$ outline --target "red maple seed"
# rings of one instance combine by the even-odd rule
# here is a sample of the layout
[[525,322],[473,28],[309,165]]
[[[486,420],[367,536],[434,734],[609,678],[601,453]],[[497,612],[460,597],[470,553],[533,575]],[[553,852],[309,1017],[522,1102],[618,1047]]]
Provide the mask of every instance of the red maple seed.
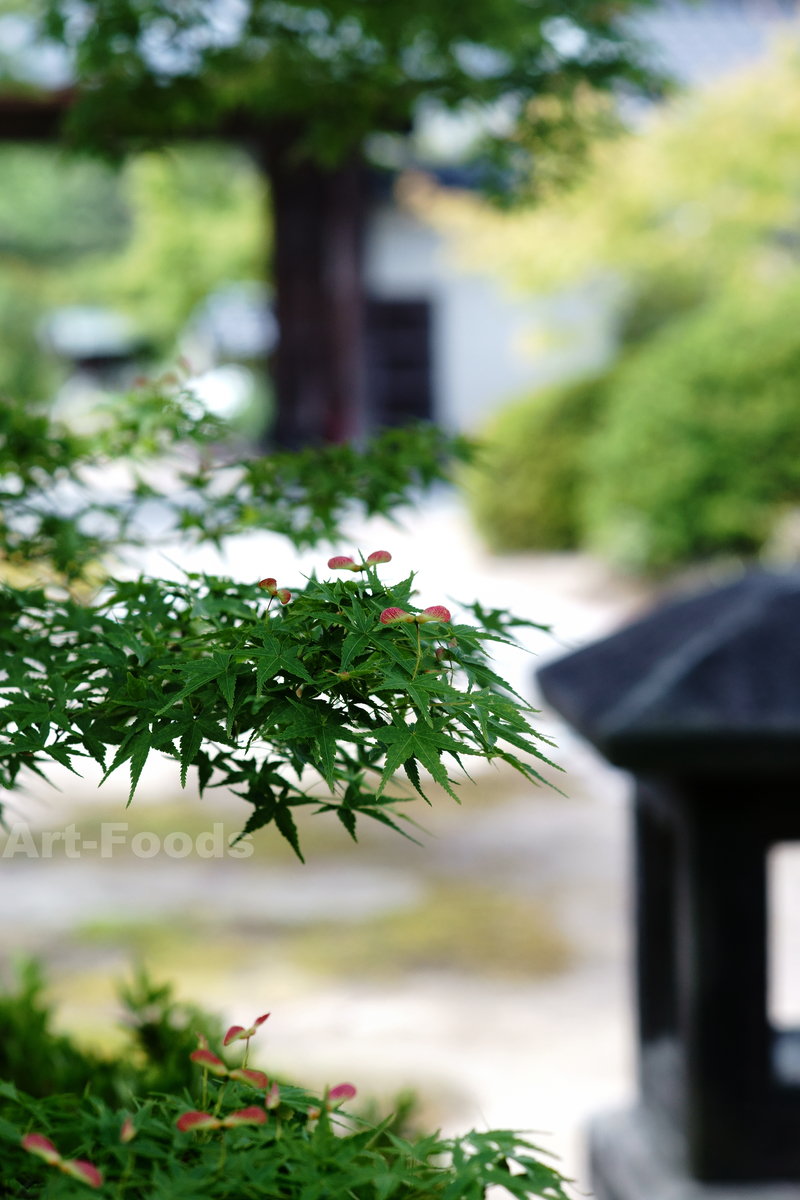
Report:
[[209,1114],[197,1111],[190,1111],[183,1114],[176,1121],[177,1128],[182,1132],[197,1130],[216,1129],[221,1127],[221,1122],[216,1118]]
[[133,1140],[136,1136],[137,1132],[132,1119],[128,1114],[123,1122],[120,1133],[120,1142],[126,1144]]
[[227,1046],[231,1042],[237,1040],[247,1040],[255,1035],[258,1029],[268,1018],[271,1014],[267,1013],[255,1019],[252,1026],[246,1029],[241,1026],[232,1026],[227,1032],[223,1041],[223,1046]]
[[398,607],[391,607],[384,610],[380,616],[380,623],[386,625],[388,624],[413,622],[414,617]]
[[101,1187],[103,1183],[102,1173],[92,1164],[84,1160],[63,1160],[59,1165],[61,1171],[95,1188]]
[[239,1110],[228,1115],[221,1123],[225,1128],[233,1128],[244,1125],[255,1125],[264,1124],[268,1118],[265,1110],[257,1106],[250,1106],[244,1109]]
[[338,1103],[354,1098],[357,1093],[356,1087],[348,1083],[343,1083],[331,1089],[328,1093],[327,1098],[329,1102]]
[[420,614],[416,618],[419,623],[425,623],[435,621],[447,623],[451,621],[451,613],[446,607],[439,605],[428,607]]
[[363,568],[354,561],[352,557],[346,556],[334,556],[328,560],[328,568],[336,570],[341,569],[345,569],[353,571],[358,571]]
[[55,1165],[61,1162],[61,1156],[51,1141],[42,1135],[32,1133],[24,1136],[21,1141],[21,1145],[25,1150],[42,1158],[51,1165]]
[[227,1076],[229,1072],[227,1066],[215,1055],[210,1050],[203,1048],[193,1051],[190,1055],[190,1059],[215,1075],[222,1076]]
[[390,562],[392,559],[392,555],[387,551],[383,550],[379,550],[371,553],[366,560],[367,564],[372,565],[376,565]]

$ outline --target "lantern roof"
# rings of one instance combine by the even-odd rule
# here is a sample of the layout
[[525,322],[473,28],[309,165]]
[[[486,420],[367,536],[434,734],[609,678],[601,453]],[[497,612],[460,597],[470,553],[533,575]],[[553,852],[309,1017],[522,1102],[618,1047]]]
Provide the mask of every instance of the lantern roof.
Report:
[[754,571],[729,584],[690,597],[666,602],[622,630],[542,668],[537,677],[546,701],[614,763],[638,771],[737,770],[742,768],[787,771],[800,770],[800,571],[782,572]]

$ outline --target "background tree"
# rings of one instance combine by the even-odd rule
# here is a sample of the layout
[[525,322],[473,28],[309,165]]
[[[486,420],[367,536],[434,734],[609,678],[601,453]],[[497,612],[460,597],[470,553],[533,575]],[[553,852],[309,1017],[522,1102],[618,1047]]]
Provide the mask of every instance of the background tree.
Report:
[[[422,101],[494,115],[482,148],[503,188],[527,169],[543,146],[556,146],[571,157],[577,148],[575,133],[593,109],[588,92],[646,79],[623,35],[620,18],[630,2],[545,0],[534,7],[523,0],[330,0],[326,3],[256,0],[248,5],[201,3],[178,5],[169,0],[89,0],[78,15],[68,0],[50,0],[43,15],[42,36],[68,46],[78,86],[62,102],[68,115],[62,129],[76,145],[115,156],[168,141],[199,136],[236,137],[248,143],[269,177],[274,224],[274,271],[281,336],[275,367],[278,410],[275,440],[289,447],[351,437],[364,427],[363,312],[361,252],[366,201],[365,140],[373,132],[409,133]],[[27,137],[48,125],[18,106],[16,119],[6,106],[5,132]]]
[[796,562],[800,409],[800,265],[797,196],[800,185],[800,67],[792,47],[784,47],[760,65],[668,106],[638,135],[592,147],[592,165],[569,194],[525,212],[498,213],[476,198],[418,190],[428,218],[447,231],[462,261],[472,270],[493,266],[514,288],[540,296],[592,280],[611,280],[608,315],[617,325],[617,353],[599,377],[570,381],[520,401],[498,416],[488,434],[482,469],[469,480],[474,512],[489,543],[501,549],[587,547],[630,569],[665,570],[694,559],[765,554]]

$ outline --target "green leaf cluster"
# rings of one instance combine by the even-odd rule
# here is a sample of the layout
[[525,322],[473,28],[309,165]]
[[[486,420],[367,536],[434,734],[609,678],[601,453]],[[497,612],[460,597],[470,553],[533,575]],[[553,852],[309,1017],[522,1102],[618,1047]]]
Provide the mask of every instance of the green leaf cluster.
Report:
[[[449,1139],[414,1132],[408,1120],[415,1103],[413,1094],[400,1094],[395,1112],[382,1119],[375,1104],[367,1105],[368,1120],[328,1112],[321,1098],[297,1086],[280,1083],[280,1104],[264,1125],[208,1135],[179,1133],[174,1122],[183,1113],[201,1106],[222,1116],[264,1101],[264,1092],[234,1081],[203,1080],[200,1068],[189,1059],[201,1033],[216,1054],[222,1056],[220,1022],[194,1005],[176,1002],[168,985],[156,985],[142,972],[122,993],[129,1043],[118,1057],[102,1057],[75,1045],[68,1036],[51,1031],[51,1010],[41,1001],[42,981],[34,963],[23,966],[18,991],[0,994],[0,1135],[0,1195],[65,1200],[89,1195],[85,1184],[62,1175],[20,1146],[26,1132],[48,1137],[64,1157],[92,1162],[105,1176],[97,1195],[162,1200],[180,1197],[305,1197],[322,1195],[384,1200],[392,1196],[481,1200],[488,1185],[500,1182],[521,1200],[533,1195],[566,1200],[563,1176],[540,1160],[538,1149],[515,1133],[495,1130]],[[124,1144],[119,1136],[125,1116],[132,1117],[136,1137]]]
[[115,583],[92,605],[50,598],[42,591],[5,589],[0,595],[0,642],[4,674],[0,686],[0,781],[13,787],[22,767],[42,772],[49,759],[74,770],[84,756],[98,761],[107,775],[128,763],[132,798],[149,753],[158,749],[178,761],[184,786],[189,768],[196,768],[201,792],[208,786],[228,786],[254,806],[244,833],[272,823],[300,855],[293,808],[312,805],[317,812],[333,812],[355,839],[357,817],[366,815],[398,830],[400,794],[392,778],[402,768],[414,789],[424,797],[423,770],[457,799],[446,763],[476,757],[507,762],[532,782],[540,778],[528,759],[543,759],[540,736],[529,726],[530,709],[488,665],[486,643],[507,641],[497,611],[475,610],[479,623],[382,624],[381,612],[397,606],[414,615],[413,575],[394,585],[383,585],[374,568],[365,569],[365,579],[325,581],[312,576],[285,608],[266,598],[257,586],[203,575],[176,584],[145,579]]
[[582,496],[592,464],[586,452],[586,443],[605,409],[606,378],[600,377],[541,392],[534,398],[506,407],[486,431],[478,467],[462,473],[475,523],[487,543],[499,553],[531,548],[546,550],[577,549],[583,541]]
[[130,215],[112,170],[102,163],[85,158],[65,160],[64,156],[39,146],[6,144],[0,148],[2,183],[0,190],[0,256],[22,259],[38,265],[55,264],[62,270],[77,258],[89,254],[114,253],[128,240]]
[[[224,538],[255,528],[280,532],[301,548],[336,539],[346,516],[359,509],[364,515],[389,514],[447,476],[453,460],[469,461],[473,447],[463,438],[448,436],[434,426],[421,424],[377,433],[360,448],[348,444],[255,456],[230,445],[229,430],[174,379],[144,385],[97,412],[97,429],[81,436],[23,403],[0,398],[0,555],[13,567],[29,571],[35,565],[72,581],[95,572],[101,556],[124,545],[152,544],[152,534],[141,519],[145,508],[159,505],[165,541],[181,536],[218,545]],[[96,469],[128,465],[128,485],[104,488]]]
[[659,569],[678,563],[723,555],[748,559],[768,544],[783,513],[800,503],[800,331],[795,317],[800,291],[795,282],[772,295],[752,297],[749,301],[723,300],[666,327],[620,365],[606,387],[605,413],[584,447],[586,473],[579,511],[586,543],[625,567]]
[[[64,1157],[92,1162],[103,1174],[103,1183],[95,1192],[100,1197],[136,1196],[142,1200],[176,1200],[180,1197],[247,1200],[270,1195],[295,1200],[318,1196],[364,1200],[482,1200],[488,1187],[500,1184],[519,1200],[534,1196],[566,1200],[565,1181],[558,1171],[540,1160],[537,1146],[508,1130],[476,1131],[451,1139],[435,1134],[408,1140],[393,1131],[393,1116],[374,1126],[328,1113],[320,1098],[298,1087],[281,1086],[279,1106],[265,1124],[207,1134],[177,1131],[175,1121],[191,1107],[188,1097],[161,1095],[131,1105],[132,1113],[114,1111],[98,1099],[63,1095],[37,1101],[9,1084],[0,1084],[0,1189],[4,1196],[68,1200],[89,1195],[86,1185],[68,1178],[21,1148],[21,1136],[30,1131],[50,1138]],[[213,1079],[210,1083],[210,1102],[222,1118],[259,1100],[258,1092],[234,1081],[223,1090]],[[126,1145],[119,1140],[125,1115],[132,1115],[136,1136]]]
[[67,155],[61,147],[0,143],[0,394],[36,405],[56,395],[66,379],[67,363],[43,349],[42,334],[54,309],[75,305],[109,308],[129,318],[140,356],[170,359],[176,355],[175,344],[206,297],[233,281],[261,280],[269,260],[268,203],[263,179],[251,157],[236,146],[213,144],[173,147],[168,151],[135,156],[118,172],[87,156]]
[[[112,251],[83,256],[71,264],[42,274],[42,290],[49,304],[89,304],[110,307],[129,316],[138,334],[160,355],[173,355],[175,342],[207,296],[234,281],[262,280],[270,265],[269,203],[263,179],[251,156],[231,144],[196,144],[132,157],[114,177],[118,198],[130,215],[128,236]],[[56,195],[87,156],[68,156],[60,151]],[[105,212],[105,200],[99,189],[86,199]],[[22,183],[41,186],[32,168]],[[20,202],[20,190],[9,194],[9,203]],[[45,163],[48,151],[38,151]],[[8,192],[4,175],[1,192]]]

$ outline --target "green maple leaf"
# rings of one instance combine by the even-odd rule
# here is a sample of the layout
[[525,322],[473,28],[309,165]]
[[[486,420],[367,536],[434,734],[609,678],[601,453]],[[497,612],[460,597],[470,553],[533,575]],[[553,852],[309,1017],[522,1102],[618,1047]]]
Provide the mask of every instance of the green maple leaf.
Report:
[[373,736],[381,743],[387,746],[386,759],[379,789],[377,795],[381,794],[392,775],[410,759],[417,759],[438,783],[458,802],[458,797],[451,787],[449,778],[441,761],[441,753],[446,752],[457,753],[470,751],[450,736],[438,729],[429,727],[422,720],[412,724],[397,723],[378,732]]
[[283,646],[277,638],[265,635],[262,647],[250,649],[248,653],[257,662],[257,696],[261,695],[264,683],[280,675],[289,674],[313,685],[313,679],[298,657],[297,650],[291,647]]

